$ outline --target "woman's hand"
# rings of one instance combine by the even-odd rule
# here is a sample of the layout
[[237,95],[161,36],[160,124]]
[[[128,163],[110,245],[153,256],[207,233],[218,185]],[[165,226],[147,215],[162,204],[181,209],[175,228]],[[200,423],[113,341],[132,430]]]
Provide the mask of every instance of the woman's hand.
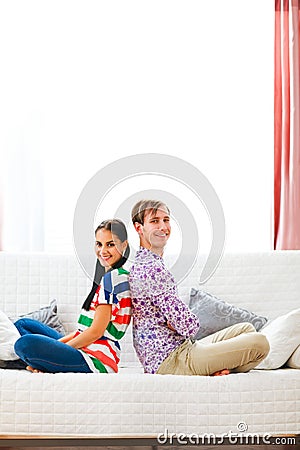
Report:
[[65,343],[66,343],[72,339],[74,338],[75,332],[75,331],[71,333],[68,334],[68,335],[61,337],[63,338],[58,339],[58,341]]

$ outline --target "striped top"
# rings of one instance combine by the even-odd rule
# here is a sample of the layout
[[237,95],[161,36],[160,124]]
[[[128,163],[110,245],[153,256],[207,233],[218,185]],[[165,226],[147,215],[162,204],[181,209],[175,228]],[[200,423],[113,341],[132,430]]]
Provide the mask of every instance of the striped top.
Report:
[[131,297],[129,289],[128,277],[129,272],[122,268],[118,268],[106,273],[103,277],[88,311],[82,309],[81,313],[78,320],[78,328],[75,337],[91,326],[94,318],[96,307],[101,304],[112,304],[112,310],[111,319],[102,337],[86,347],[81,348],[80,350],[92,372],[101,373],[114,373],[118,372],[118,363],[120,359],[120,347],[119,340],[123,337],[131,319]]

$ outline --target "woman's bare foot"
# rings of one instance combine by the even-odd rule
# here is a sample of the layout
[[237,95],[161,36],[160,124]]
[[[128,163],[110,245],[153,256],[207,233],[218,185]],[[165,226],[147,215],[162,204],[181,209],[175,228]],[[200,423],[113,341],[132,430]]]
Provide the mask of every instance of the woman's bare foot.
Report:
[[37,369],[35,369],[31,366],[27,366],[26,369],[27,370],[33,373],[43,373],[43,372]]
[[213,376],[220,376],[229,375],[230,373],[231,372],[227,369],[223,369],[223,370],[218,371],[210,375]]

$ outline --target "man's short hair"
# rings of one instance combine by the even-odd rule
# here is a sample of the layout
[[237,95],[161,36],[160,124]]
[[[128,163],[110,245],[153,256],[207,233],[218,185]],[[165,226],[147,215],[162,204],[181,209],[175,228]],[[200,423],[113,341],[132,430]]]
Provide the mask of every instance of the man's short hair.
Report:
[[137,222],[143,225],[146,211],[151,210],[153,214],[156,214],[157,210],[163,207],[164,208],[168,211],[168,214],[170,214],[170,210],[164,202],[157,200],[141,200],[135,204],[133,208],[131,213],[132,223],[133,223]]

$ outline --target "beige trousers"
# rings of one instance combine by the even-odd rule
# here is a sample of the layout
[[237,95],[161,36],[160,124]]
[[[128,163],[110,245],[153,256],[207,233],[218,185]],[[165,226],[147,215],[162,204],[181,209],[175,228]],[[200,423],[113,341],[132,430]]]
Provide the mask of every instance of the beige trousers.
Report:
[[269,351],[269,344],[265,336],[257,332],[251,323],[239,323],[197,341],[187,340],[179,347],[172,352],[162,363],[159,367],[156,373],[161,374],[196,375],[205,375],[207,376],[224,369],[228,369],[232,372],[246,372],[258,365],[267,355]]

